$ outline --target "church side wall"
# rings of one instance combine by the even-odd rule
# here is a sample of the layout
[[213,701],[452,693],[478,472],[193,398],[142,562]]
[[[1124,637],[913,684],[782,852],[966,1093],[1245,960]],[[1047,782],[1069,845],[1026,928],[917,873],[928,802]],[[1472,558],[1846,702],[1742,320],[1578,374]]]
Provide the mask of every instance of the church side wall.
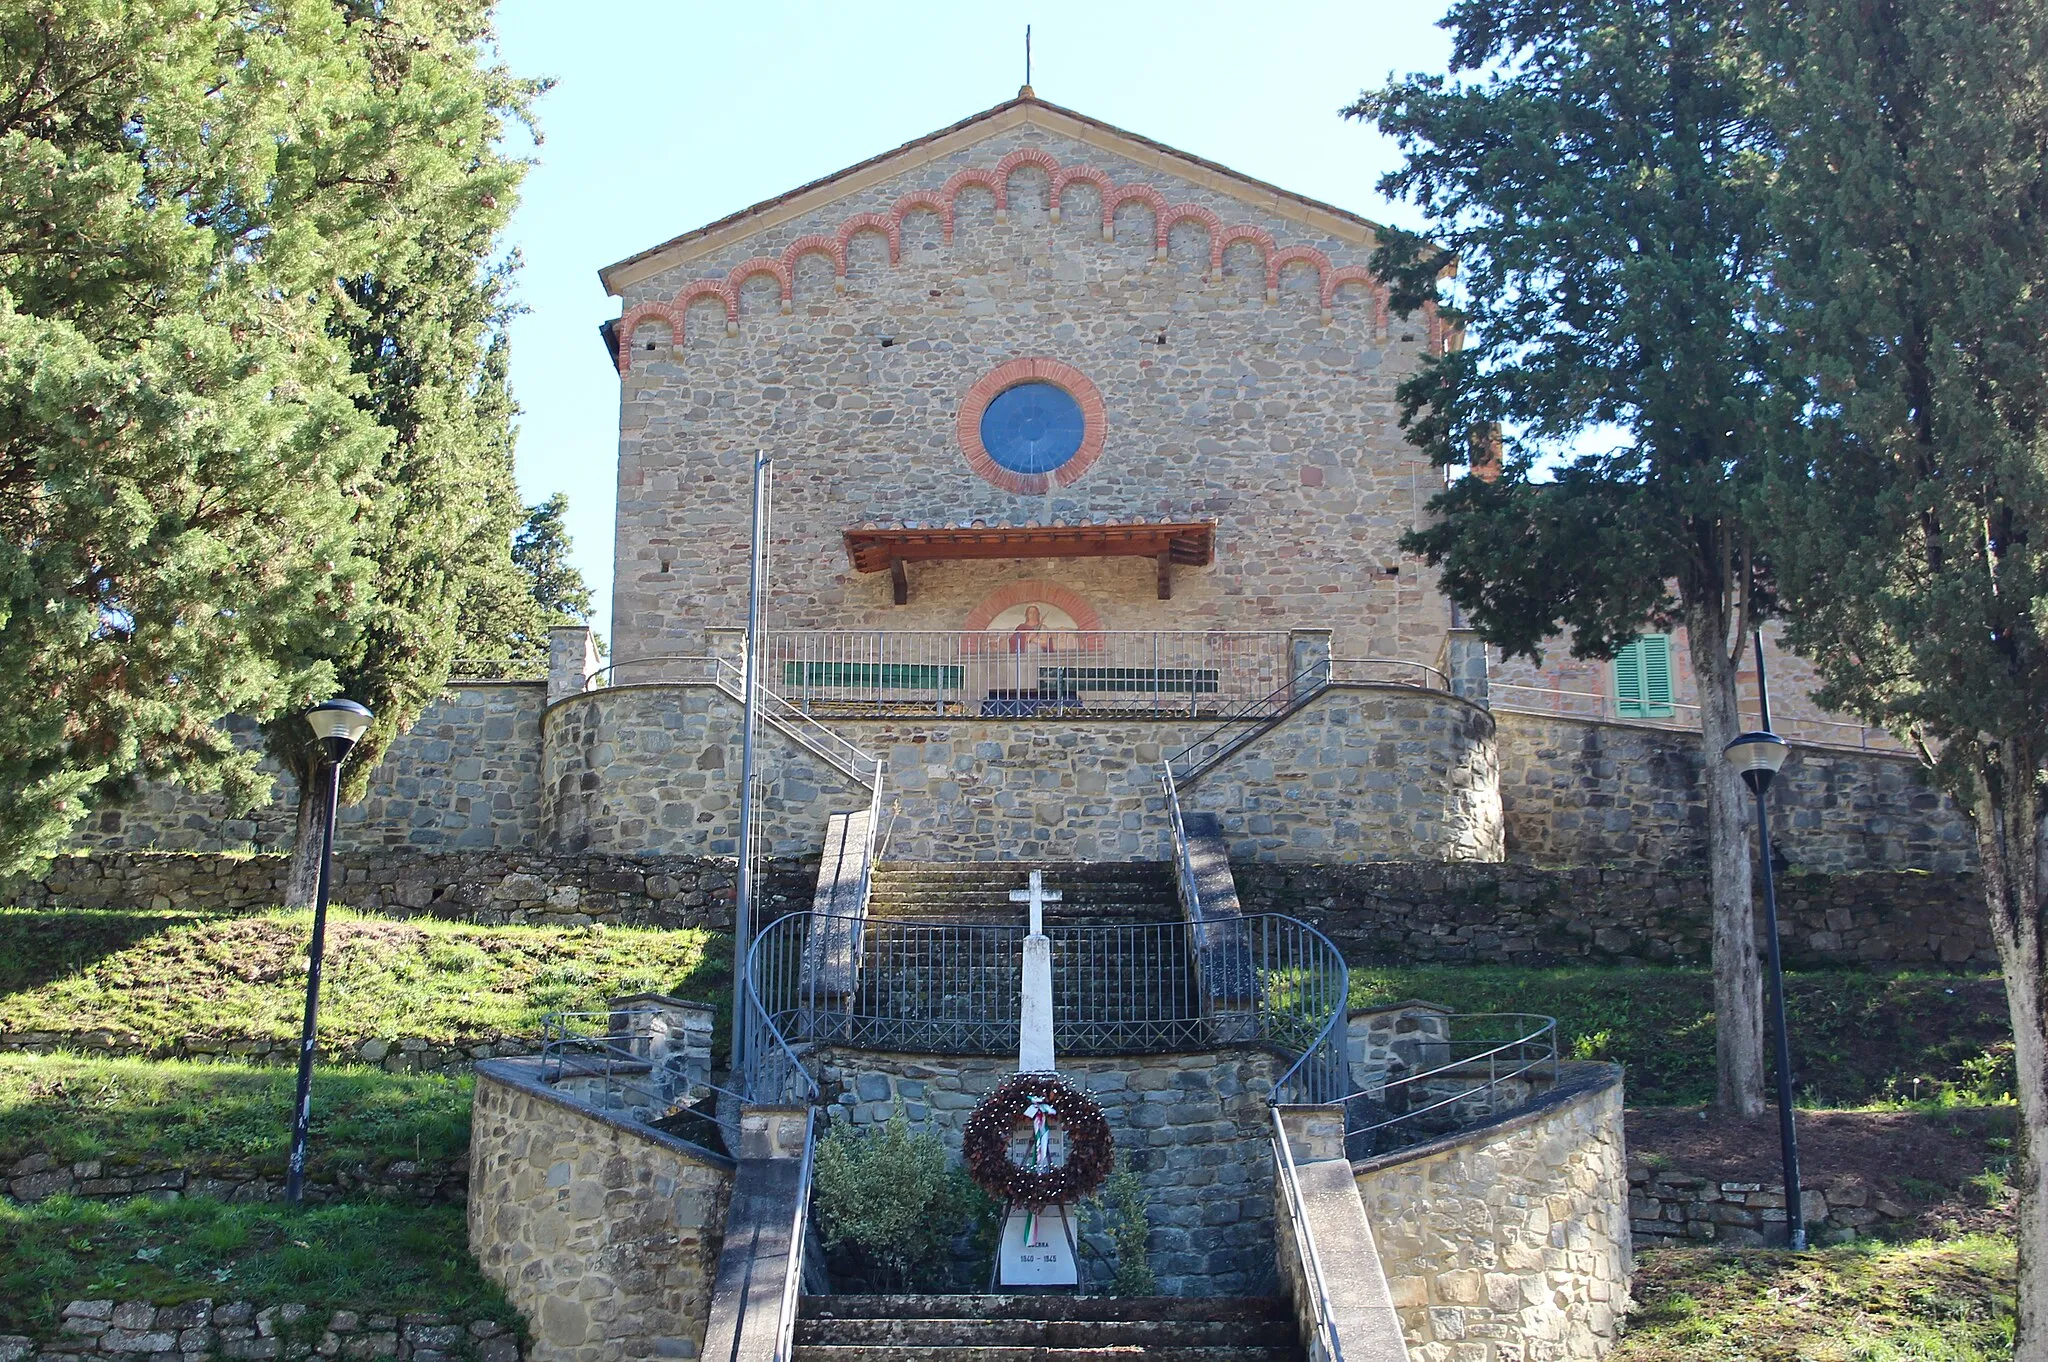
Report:
[[[1699,735],[1680,730],[1496,710],[1501,767],[1500,782],[1508,857],[1548,865],[1689,866],[1704,863],[1705,811]],[[1930,786],[1917,759],[1902,755],[1796,744],[1768,799],[1775,850],[1798,869],[1831,871],[1916,869],[1955,873],[1975,867],[1974,841],[1968,823],[1945,796]]]

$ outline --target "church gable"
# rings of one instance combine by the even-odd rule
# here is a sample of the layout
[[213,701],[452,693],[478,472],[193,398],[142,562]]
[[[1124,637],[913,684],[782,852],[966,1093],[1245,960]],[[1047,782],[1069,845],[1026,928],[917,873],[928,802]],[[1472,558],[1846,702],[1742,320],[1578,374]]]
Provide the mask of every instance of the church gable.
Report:
[[[865,278],[886,289],[880,271],[914,269],[991,228],[1003,228],[1007,242],[975,241],[974,248],[1031,260],[1038,247],[1021,228],[1051,229],[1065,269],[1089,269],[1086,240],[1099,245],[1095,266],[1108,278],[1142,261],[1181,261],[1191,287],[1219,288],[1228,277],[1248,300],[1278,304],[1284,291],[1331,323],[1341,311],[1370,334],[1384,334],[1388,322],[1386,294],[1366,266],[1375,234],[1365,219],[1306,200],[1035,101],[1019,101],[959,127],[646,252],[603,272],[628,305],[616,328],[619,368],[628,373],[639,356],[701,342],[707,332],[737,335],[750,321],[832,303]],[[1431,318],[1427,344],[1441,342]]]

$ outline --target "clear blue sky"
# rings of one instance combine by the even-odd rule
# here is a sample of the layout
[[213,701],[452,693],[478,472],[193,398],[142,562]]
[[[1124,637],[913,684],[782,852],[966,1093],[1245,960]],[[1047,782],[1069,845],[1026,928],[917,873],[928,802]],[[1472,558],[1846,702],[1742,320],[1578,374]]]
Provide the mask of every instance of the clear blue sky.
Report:
[[1373,190],[1395,154],[1371,129],[1340,120],[1336,110],[1391,71],[1442,70],[1449,37],[1434,26],[1444,3],[1120,3],[849,4],[779,0],[713,4],[694,0],[504,0],[499,17],[503,55],[515,71],[558,81],[538,107],[543,136],[510,235],[525,261],[517,296],[528,311],[513,324],[512,383],[522,410],[518,473],[528,501],[567,491],[576,561],[596,594],[600,627],[608,631],[618,383],[596,333],[619,309],[597,281],[598,268],[731,212],[866,158],[1013,97],[1023,77],[1023,27],[1033,25],[1033,84],[1039,96],[1251,175],[1381,220],[1413,222]]

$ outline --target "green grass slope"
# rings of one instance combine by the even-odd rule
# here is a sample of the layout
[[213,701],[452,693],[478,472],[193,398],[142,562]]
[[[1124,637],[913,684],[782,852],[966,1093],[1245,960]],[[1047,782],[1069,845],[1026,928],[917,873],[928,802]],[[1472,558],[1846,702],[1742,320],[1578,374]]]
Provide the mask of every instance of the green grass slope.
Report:
[[1947,1241],[1888,1246],[1870,1241],[1796,1256],[1779,1252],[1670,1249],[1644,1254],[1634,1285],[1638,1306],[1622,1344],[1608,1356],[1611,1362],[2001,1362],[2012,1355],[2016,1271],[2013,1245],[2004,1238],[1975,1235]]
[[[31,1153],[43,1152],[62,1162],[96,1159],[138,1166],[188,1166],[227,1162],[282,1171],[290,1132],[295,1071],[282,1067],[12,1054],[0,1056],[0,1171]],[[468,1148],[472,1081],[468,1075],[412,1075],[322,1067],[314,1075],[310,1144],[315,1162],[342,1164],[393,1157],[444,1161],[463,1157]]]
[[[1787,976],[1787,1007],[1801,1102],[1817,1106],[1847,1106],[1954,1090],[1993,1098],[2010,1064],[2011,1031],[2002,984],[1997,977],[1813,971]],[[1624,1063],[1631,1105],[1680,1105],[1711,1101],[1716,1083],[1711,973],[1700,968],[1352,967],[1353,1006],[1371,1006],[1418,996],[1460,1012],[1527,1012],[1557,1017],[1560,1044],[1568,1054]]]
[[51,1337],[64,1303],[79,1298],[148,1299],[163,1305],[203,1298],[357,1309],[378,1313],[428,1311],[517,1325],[517,1317],[467,1253],[463,1207],[410,1207],[370,1200],[294,1210],[280,1206],[228,1205],[206,1199],[101,1203],[57,1197],[29,1207],[0,1200],[0,1332]]
[[[727,968],[713,934],[695,930],[491,926],[423,919],[399,920],[342,912],[330,915],[323,977],[321,1031],[326,1044],[408,1035],[443,1044],[496,1036],[533,1036],[547,1011],[600,1009],[611,996],[649,990],[710,999],[725,992]],[[163,1051],[187,1035],[272,1039],[295,1038],[300,1026],[310,914],[281,912],[232,917],[182,913],[0,909],[0,1032],[111,1030]]]

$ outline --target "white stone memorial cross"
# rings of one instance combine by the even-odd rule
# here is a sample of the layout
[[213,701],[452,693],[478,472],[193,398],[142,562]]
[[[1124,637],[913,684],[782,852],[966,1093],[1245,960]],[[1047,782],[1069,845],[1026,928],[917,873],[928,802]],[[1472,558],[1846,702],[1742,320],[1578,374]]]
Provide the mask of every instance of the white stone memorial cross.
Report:
[[[1008,1208],[998,1256],[1000,1284],[1010,1286],[1076,1286],[1079,1277],[1074,1255],[1074,1230],[1069,1206],[1055,1205],[1032,1210],[1019,1205]],[[1010,901],[1029,904],[1029,932],[1024,943],[1020,1021],[1019,1073],[1050,1073],[1055,1070],[1050,942],[1044,932],[1043,905],[1063,901],[1061,892],[1044,890],[1041,871],[1033,870],[1028,889],[1011,891]]]
[[1028,889],[1010,891],[1010,901],[1029,904],[1029,933],[1024,943],[1020,1019],[1019,1073],[1055,1071],[1050,943],[1043,928],[1043,904],[1062,902],[1062,893],[1043,889],[1041,871],[1032,870]]

